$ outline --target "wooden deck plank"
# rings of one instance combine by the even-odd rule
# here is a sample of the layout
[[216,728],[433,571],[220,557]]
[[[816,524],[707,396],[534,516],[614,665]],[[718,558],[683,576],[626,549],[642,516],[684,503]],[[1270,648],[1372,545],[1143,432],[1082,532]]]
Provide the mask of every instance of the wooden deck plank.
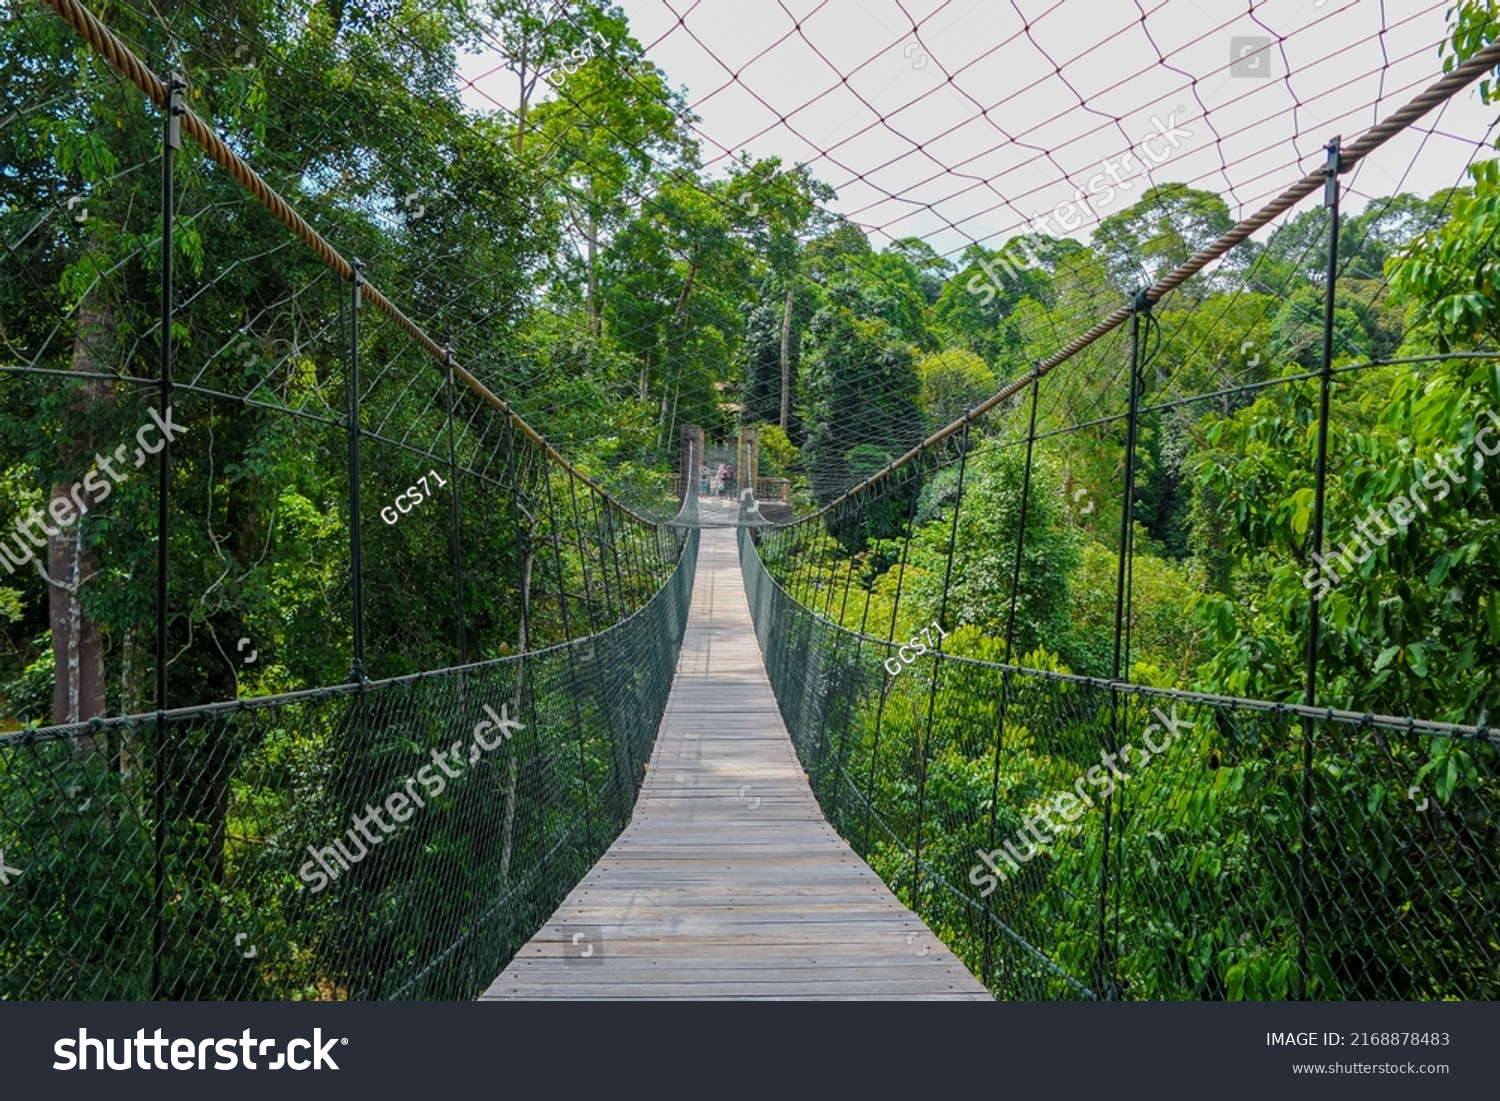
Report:
[[688,626],[667,706],[633,818],[616,842],[483,995],[483,999],[864,999],[989,1000],[988,992],[825,821],[788,736],[762,663],[743,589],[734,530],[703,530]]

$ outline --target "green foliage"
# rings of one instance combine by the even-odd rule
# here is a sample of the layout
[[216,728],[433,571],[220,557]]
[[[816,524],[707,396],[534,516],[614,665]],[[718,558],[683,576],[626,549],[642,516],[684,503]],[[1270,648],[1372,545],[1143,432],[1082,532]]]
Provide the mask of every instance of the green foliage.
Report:
[[921,384],[920,402],[932,430],[946,426],[995,392],[998,387],[995,374],[976,353],[962,349],[955,349],[924,357],[916,362],[916,371]]
[[1490,159],[1469,166],[1474,183],[1473,194],[1455,196],[1452,218],[1438,229],[1427,231],[1389,262],[1391,285],[1397,298],[1411,303],[1408,326],[1442,351],[1474,346],[1492,338],[1500,299],[1495,286],[1500,269],[1500,251],[1493,242],[1500,223],[1500,163]]
[[[1282,305],[1272,324],[1271,354],[1276,362],[1295,362],[1306,370],[1317,369],[1322,363],[1324,309],[1322,292],[1309,287],[1296,292]],[[1333,322],[1334,346],[1340,359],[1365,359],[1372,354],[1373,344],[1360,319],[1361,311],[1339,304],[1347,298],[1336,294]]]
[[[809,332],[802,419],[809,432],[803,455],[815,495],[823,502],[833,499],[885,463],[874,461],[875,452],[893,459],[923,438],[917,400],[918,384],[909,347],[901,342],[885,319],[867,317],[874,309],[866,290],[848,281],[831,287],[828,305],[814,317]],[[849,456],[856,447],[865,447],[858,470],[850,467]]]

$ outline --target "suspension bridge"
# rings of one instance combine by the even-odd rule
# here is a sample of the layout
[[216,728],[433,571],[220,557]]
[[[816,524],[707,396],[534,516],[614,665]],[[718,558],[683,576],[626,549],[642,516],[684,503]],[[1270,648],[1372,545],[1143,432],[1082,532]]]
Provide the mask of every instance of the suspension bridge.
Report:
[[485,998],[841,998],[989,998],[983,987],[825,821],[777,709],[751,623],[734,532],[716,527],[703,533],[678,667],[646,779],[629,826],[487,991]]
[[[97,221],[116,194],[119,227],[84,229],[65,317],[14,328],[26,409],[76,430],[56,440],[37,509],[48,553],[8,559],[48,608],[57,663],[51,718],[0,734],[0,996],[41,999],[1490,999],[1500,996],[1500,730],[1414,692],[1407,715],[1360,709],[1324,666],[1349,616],[1313,595],[1279,645],[1305,647],[1305,679],[1267,698],[1205,691],[1132,665],[1142,438],[1180,405],[1211,409],[1221,391],[1154,400],[1147,387],[1171,296],[1308,196],[1324,194],[1328,269],[1317,370],[1233,387],[1236,402],[1275,387],[1302,402],[1287,450],[1316,445],[1301,530],[1313,551],[1328,545],[1331,405],[1338,378],[1389,368],[1500,362],[1485,349],[1334,365],[1342,176],[1500,63],[1500,43],[1479,48],[1352,141],[1329,140],[1322,164],[1209,241],[936,431],[857,469],[820,506],[768,499],[753,433],[741,435],[734,498],[699,497],[705,438],[660,391],[677,489],[623,461],[608,477],[572,459],[490,384],[515,366],[482,341],[473,298],[434,292],[438,261],[384,290],[339,245],[339,219],[306,217],[282,194],[323,169],[259,167],[188,83],[74,0],[46,0],[11,28],[39,58],[76,51],[110,118],[133,110],[136,163],[88,200]],[[1047,518],[1041,393],[1087,353],[1122,365],[1118,407],[1082,427],[1120,433],[1116,570],[1090,676],[1048,660]],[[152,413],[187,427],[114,481],[112,503],[66,488]],[[158,210],[123,199],[142,167],[161,168]],[[40,132],[70,109],[55,87],[28,116]],[[254,230],[277,261],[256,267],[235,236]],[[1488,659],[1471,647],[1450,658],[1480,676]],[[32,231],[7,236],[8,257],[26,257]],[[304,572],[256,572],[266,557]],[[1479,503],[1479,477],[1453,491]]]

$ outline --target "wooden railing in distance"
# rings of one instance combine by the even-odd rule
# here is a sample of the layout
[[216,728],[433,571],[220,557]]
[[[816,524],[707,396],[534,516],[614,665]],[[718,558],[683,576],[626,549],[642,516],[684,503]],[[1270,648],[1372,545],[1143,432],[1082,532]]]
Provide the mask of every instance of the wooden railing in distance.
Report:
[[756,478],[754,488],[756,500],[786,503],[790,504],[790,480],[782,478]]

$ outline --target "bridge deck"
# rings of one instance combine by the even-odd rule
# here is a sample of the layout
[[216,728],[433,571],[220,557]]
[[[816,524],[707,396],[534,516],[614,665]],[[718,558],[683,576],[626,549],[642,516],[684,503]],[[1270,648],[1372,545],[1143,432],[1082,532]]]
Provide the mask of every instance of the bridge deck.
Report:
[[989,993],[827,824],[816,803],[776,705],[754,636],[732,529],[703,530],[686,640],[634,818],[611,848],[484,994],[483,999],[989,999]]

